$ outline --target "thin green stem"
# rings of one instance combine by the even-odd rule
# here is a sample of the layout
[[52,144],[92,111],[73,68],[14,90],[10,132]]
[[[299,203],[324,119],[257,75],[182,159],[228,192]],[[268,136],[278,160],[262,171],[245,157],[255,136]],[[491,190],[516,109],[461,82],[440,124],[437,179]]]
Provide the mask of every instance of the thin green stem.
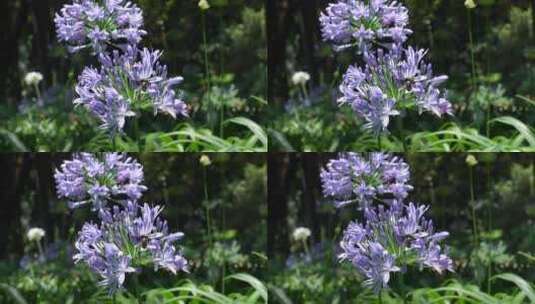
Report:
[[[206,30],[206,15],[204,11],[200,14],[202,14],[202,25],[203,45],[205,69],[205,74],[206,90],[207,100],[211,103],[210,93],[211,89],[211,79],[209,66],[208,53],[207,35]],[[223,139],[223,131],[224,109],[223,104],[220,104],[219,115],[219,136]]]
[[382,304],[383,304],[382,293],[382,291],[380,291],[378,296],[379,300],[379,303]]
[[222,270],[221,285],[222,293],[225,294],[225,283],[226,269],[226,265],[224,261],[222,268]]
[[403,152],[407,152],[408,150],[407,148],[405,135],[403,123],[403,119],[402,115],[399,115],[396,119],[399,132],[401,141],[402,141]]
[[[491,231],[493,229],[492,220],[492,203],[488,201],[487,206],[488,226],[489,231]],[[487,178],[488,187],[489,191],[490,191],[492,187],[491,180],[491,173],[490,162],[487,162],[486,164]]]
[[116,146],[116,134],[113,134],[112,137],[111,142],[112,140],[112,151],[115,152],[117,151]]
[[301,84],[301,88],[304,96],[304,98],[306,101],[309,97],[308,98],[308,93],[307,89],[306,84],[302,83],[304,84]]
[[532,173],[531,178],[530,189],[530,193],[531,195],[535,194],[535,160],[532,156],[531,163]]
[[44,254],[40,241],[36,241],[39,253],[40,256],[44,256]]
[[470,198],[472,209],[472,219],[473,231],[474,247],[476,247],[478,243],[478,235],[476,219],[475,201],[474,194],[473,170],[472,166],[469,166],[470,187]]
[[202,26],[203,40],[203,44],[205,67],[205,75],[206,79],[205,79],[207,86],[207,92],[209,92],[210,84],[209,64],[208,57],[207,41],[206,28],[205,14],[206,13],[202,12]]
[[134,285],[134,295],[137,300],[139,297],[140,292],[139,291],[139,285],[140,287],[138,275],[136,272],[132,277],[133,277]]
[[41,95],[40,90],[38,86],[38,84],[34,84],[34,86],[38,100],[38,101],[41,100]]
[[381,137],[380,133],[377,137],[378,151],[382,151],[382,146]]
[[471,9],[467,10],[468,18],[468,22],[469,40],[470,46],[471,66],[471,71],[472,89],[475,89],[476,81],[476,77],[474,49],[473,38],[472,28],[472,24]]
[[399,276],[400,292],[402,298],[402,302],[405,303],[406,303],[406,295],[405,291],[404,276],[402,272],[399,272]]
[[487,138],[490,138],[490,124],[491,108],[491,104],[487,105],[486,116],[486,134]]
[[309,257],[310,257],[310,254],[308,246],[307,241],[305,238],[303,241],[302,239],[304,250],[305,250],[305,254]]
[[220,117],[219,121],[220,125],[219,130],[220,128],[219,137],[222,138],[223,138],[224,134],[223,124],[224,120],[224,106],[222,103],[220,106]]
[[138,120],[139,119],[134,119],[134,130],[136,139],[137,147],[138,145],[138,149],[139,153],[141,151],[140,142],[139,122]]
[[206,167],[203,167],[203,175],[204,193],[204,197],[206,205],[205,210],[206,208],[206,214],[207,228],[209,243],[210,247],[212,247],[213,243],[212,235],[211,230],[210,214],[210,210],[208,205],[209,199],[208,195],[207,180]]
[[492,262],[493,261],[489,262],[487,272],[487,293],[490,295],[492,291],[491,283],[492,271]]

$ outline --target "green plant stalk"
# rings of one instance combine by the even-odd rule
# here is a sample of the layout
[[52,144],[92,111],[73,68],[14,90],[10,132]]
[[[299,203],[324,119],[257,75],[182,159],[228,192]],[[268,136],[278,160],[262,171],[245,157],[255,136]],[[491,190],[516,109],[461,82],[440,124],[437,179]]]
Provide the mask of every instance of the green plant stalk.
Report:
[[134,289],[134,295],[136,299],[138,299],[140,294],[139,289],[139,285],[140,287],[138,275],[137,273],[134,273],[132,277],[133,281]]
[[310,257],[310,254],[308,246],[306,239],[304,240],[302,240],[303,245],[305,252],[306,255]]
[[301,87],[303,94],[305,100],[309,98],[308,95],[306,84],[302,83],[304,84],[301,84]]
[[399,130],[400,137],[402,142],[403,152],[407,152],[408,151],[405,138],[405,135],[403,123],[403,119],[401,115],[401,114],[396,118],[397,126]]
[[487,273],[487,292],[490,296],[492,291],[491,285],[492,271],[492,261],[490,261],[488,266]]
[[224,261],[222,267],[221,285],[221,289],[223,294],[225,294],[225,284],[226,268],[226,264]]
[[[488,266],[487,273],[487,292],[490,296],[491,295],[492,289],[491,283],[492,273],[492,261],[490,261]],[[488,227],[489,232],[492,231],[492,203],[489,202],[487,205]],[[488,162],[486,163],[488,187],[489,191],[491,190],[491,184],[490,163]]]
[[535,194],[535,160],[532,158],[531,164],[532,168],[531,185],[530,190],[532,195]]
[[382,293],[382,291],[380,291],[378,296],[379,302],[381,304],[383,304]]
[[470,197],[472,208],[472,218],[473,230],[474,248],[477,246],[478,242],[478,236],[476,218],[475,204],[474,193],[473,171],[473,169],[470,165],[469,167],[470,187]]
[[224,104],[221,104],[220,107],[220,117],[219,122],[220,126],[219,127],[220,131],[219,133],[219,137],[222,138],[224,137],[224,131],[223,127],[224,117]]
[[[488,227],[489,231],[491,231],[493,227],[492,222],[492,203],[489,202],[489,204],[487,204]],[[487,175],[488,191],[490,191],[492,190],[491,175],[491,171],[490,164],[491,163],[487,162],[486,167]]]
[[139,131],[139,122],[137,118],[134,118],[134,131],[135,141],[138,148],[138,152],[141,152],[140,140]]
[[[203,42],[204,46],[203,48],[204,54],[206,85],[206,89],[207,99],[210,100],[211,79],[209,67],[208,52],[207,40],[206,25],[206,15],[204,11],[200,14],[202,14],[202,28]],[[224,107],[221,103],[219,111],[219,138],[223,138],[224,133],[223,129],[224,113]]]
[[490,123],[491,117],[490,119],[491,113],[491,106],[490,103],[487,107],[486,114],[486,134],[487,138],[490,138]]
[[114,134],[113,133],[111,141],[112,143],[112,151],[115,151],[113,152],[117,151],[116,146],[116,135]]
[[404,277],[402,272],[399,272],[400,276],[399,275],[400,292],[402,298],[402,302],[405,304],[406,302],[406,295],[405,290]]
[[38,101],[41,100],[41,95],[40,90],[38,86],[38,84],[34,84],[34,86],[38,100]]
[[[207,204],[206,209],[206,213],[207,229],[210,247],[212,247],[213,243],[212,235],[211,231],[210,214],[209,206]],[[208,198],[207,180],[206,167],[203,167],[203,176],[204,194],[204,198],[206,203],[208,204],[209,196]]]
[[39,253],[40,256],[44,256],[44,254],[40,241],[36,241]]
[[205,72],[207,88],[207,92],[209,95],[210,83],[209,66],[208,55],[207,42],[206,27],[205,14],[206,13],[202,12],[202,26],[203,40],[204,48],[203,46],[204,54],[205,68]]
[[382,146],[381,137],[380,133],[377,137],[378,151],[382,151]]
[[472,85],[472,89],[475,89],[476,81],[475,77],[476,77],[474,54],[473,36],[472,29],[472,20],[471,13],[470,9],[467,10],[468,16],[468,22],[469,40],[470,48],[471,64],[471,68],[472,76],[471,74]]

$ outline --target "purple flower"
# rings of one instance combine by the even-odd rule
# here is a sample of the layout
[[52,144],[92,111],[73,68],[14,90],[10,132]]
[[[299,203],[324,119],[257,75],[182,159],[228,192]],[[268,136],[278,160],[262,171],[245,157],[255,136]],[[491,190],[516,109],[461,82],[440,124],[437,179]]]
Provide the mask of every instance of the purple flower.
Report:
[[344,232],[340,245],[342,252],[339,256],[340,261],[349,261],[364,278],[364,285],[370,287],[377,293],[387,287],[393,272],[405,271],[407,267],[417,265],[420,269],[429,268],[439,273],[446,271],[453,271],[453,263],[439,243],[449,236],[449,232],[435,232],[433,222],[425,218],[425,214],[428,209],[426,205],[406,204],[402,202],[413,188],[409,183],[410,176],[409,167],[403,160],[388,154],[372,153],[365,157],[355,153],[343,153],[336,159],[330,161],[321,173],[321,177],[324,196],[334,199],[337,207],[358,201],[363,210],[363,221],[354,221],[349,223]]
[[364,66],[350,66],[344,76],[339,89],[342,95],[338,101],[340,105],[349,105],[358,116],[365,121],[364,127],[371,130],[377,135],[387,130],[391,117],[401,115],[404,110],[417,107],[420,114],[426,110],[440,117],[446,114],[452,114],[452,106],[438,87],[447,80],[447,76],[433,76],[431,65],[424,62],[425,50],[417,50],[411,47],[406,48],[402,47],[412,32],[408,27],[408,10],[397,1],[387,0],[360,1],[356,0],[339,0],[328,6],[325,12],[320,17],[323,39],[332,42],[337,50],[353,46],[357,46],[364,59]]
[[55,177],[57,188],[57,193],[59,198],[66,198],[70,201],[69,205],[74,208],[89,203],[93,203],[93,209],[98,210],[103,208],[111,200],[123,201],[126,199],[135,201],[141,197],[143,191],[147,189],[143,184],[143,168],[138,162],[124,154],[110,153],[105,153],[102,158],[88,153],[82,153],[75,155],[74,159],[65,161],[61,166],[61,170],[56,170]]
[[356,66],[350,66],[345,75],[339,89],[342,94],[338,101],[340,105],[349,105],[357,115],[366,121],[365,127],[370,129],[377,133],[386,132],[389,124],[390,117],[399,115],[400,111],[416,106],[420,113],[428,111],[440,117],[446,114],[452,114],[452,107],[438,87],[448,78],[444,75],[436,77],[432,75],[432,67],[424,62],[425,50],[416,50],[411,47],[404,49],[398,46],[386,52],[380,50],[367,52],[364,56],[365,64],[364,68]]
[[159,216],[162,210],[160,206],[151,207],[147,204],[140,206],[134,202],[130,201],[122,207],[115,205],[112,209],[104,207],[99,214],[101,221],[100,226],[87,222],[79,233],[75,246],[77,252],[73,257],[76,263],[85,262],[92,271],[100,275],[102,279],[100,285],[105,286],[111,294],[122,287],[127,273],[141,271],[132,266],[140,268],[152,263],[155,270],[163,268],[175,274],[179,271],[188,271],[188,263],[174,243],[183,237],[183,233],[179,232],[169,234],[167,226],[167,222]]
[[365,278],[364,285],[370,287],[377,293],[382,289],[388,287],[391,273],[400,271],[416,264],[420,269],[429,268],[439,273],[446,271],[453,271],[453,262],[441,248],[439,243],[448,236],[447,232],[434,233],[433,222],[424,218],[424,214],[429,207],[411,204],[407,205],[395,199],[390,205],[369,206],[364,209],[364,223],[356,221],[349,224],[345,230],[340,245],[342,252],[339,256],[340,260],[351,262],[359,273]]
[[188,108],[184,101],[177,95],[173,87],[182,81],[181,77],[167,78],[167,67],[159,62],[161,51],[151,51],[146,48],[142,50],[135,48],[128,47],[126,52],[122,53],[115,51],[111,54],[100,54],[99,59],[101,66],[100,71],[90,67],[83,71],[76,86],[76,91],[79,97],[74,101],[74,105],[82,105],[101,121],[101,127],[113,134],[122,131],[127,117],[136,116],[136,112],[148,106],[152,106],[154,114],[161,112],[168,114],[174,118],[188,116]]
[[378,153],[371,153],[368,157],[354,153],[343,153],[336,159],[331,160],[321,172],[321,178],[324,196],[334,199],[336,206],[340,207],[350,203],[357,202],[362,206],[366,206],[376,199],[383,197],[389,197],[399,199],[405,199],[408,195],[408,191],[412,190],[412,186],[408,184],[410,177],[409,167],[402,159],[388,154]]
[[322,34],[323,39],[334,44],[336,50],[340,50],[355,45],[358,47],[361,52],[367,52],[374,43],[388,47],[393,44],[400,44],[406,41],[412,31],[407,28],[408,24],[408,10],[401,4],[396,1],[386,0],[361,1],[355,0],[340,0],[336,2],[329,4],[325,12],[321,14],[320,19]]
[[[73,0],[73,3],[65,5],[55,17],[55,21],[57,34],[59,40],[67,43],[71,52],[75,52],[83,48],[92,47],[94,52],[98,53],[106,51],[112,46],[123,47],[128,44],[133,45],[137,45],[146,33],[142,28],[143,24],[143,19],[141,10],[129,1],[123,0],[108,0],[104,1],[86,0]],[[128,42],[118,42],[124,39]]]
[[98,156],[87,153],[75,155],[74,160],[67,160],[61,166],[61,170],[56,170],[55,176],[59,198],[65,197],[71,200],[71,206],[76,207],[89,203],[93,203],[93,208],[97,213],[100,220],[100,224],[85,223],[78,235],[75,245],[76,253],[73,258],[76,263],[83,262],[94,272],[101,277],[100,285],[107,287],[111,295],[123,286],[127,274],[138,271],[149,264],[153,264],[155,271],[163,268],[175,274],[179,271],[188,272],[188,263],[175,243],[185,236],[182,232],[170,233],[166,220],[161,217],[162,207],[157,205],[152,207],[147,204],[140,206],[138,202],[146,188],[143,184],[143,168],[138,162],[124,154],[108,153]]

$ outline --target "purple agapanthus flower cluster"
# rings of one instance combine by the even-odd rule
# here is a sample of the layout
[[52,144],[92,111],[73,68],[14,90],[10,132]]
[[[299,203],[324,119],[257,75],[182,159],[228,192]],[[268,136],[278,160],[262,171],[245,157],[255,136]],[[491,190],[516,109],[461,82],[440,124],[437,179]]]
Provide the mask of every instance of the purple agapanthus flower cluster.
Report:
[[452,107],[445,95],[439,87],[449,78],[445,75],[433,77],[432,66],[423,61],[427,51],[403,46],[412,31],[408,27],[408,10],[397,1],[385,0],[360,1],[354,0],[340,0],[331,4],[320,18],[324,40],[334,43],[337,49],[346,47],[357,46],[358,51],[363,57],[364,66],[353,65],[349,67],[339,88],[342,95],[338,101],[340,105],[349,105],[358,116],[366,121],[365,127],[378,134],[386,131],[392,116],[402,115],[405,110],[417,107],[420,114],[426,110],[440,117],[446,114],[452,115]]
[[161,216],[162,206],[138,203],[142,193],[147,188],[141,184],[143,177],[143,167],[131,158],[116,153],[107,153],[101,158],[95,155],[85,154],[77,156],[72,160],[65,161],[55,175],[56,179],[58,196],[67,198],[74,202],[70,205],[76,207],[86,203],[92,203],[101,223],[85,223],[78,235],[75,245],[76,253],[72,258],[77,262],[84,262],[97,274],[101,277],[100,285],[105,286],[112,294],[122,287],[128,273],[139,272],[142,267],[152,264],[155,270],[164,269],[175,274],[179,271],[188,271],[188,262],[174,244],[184,236],[182,232],[170,233],[166,222]]
[[320,19],[322,30],[322,36],[325,41],[332,42],[338,50],[356,45],[361,50],[367,50],[374,44],[382,44],[401,43],[405,42],[412,31],[407,28],[409,18],[407,9],[396,1],[382,0],[361,1],[353,0],[341,0],[331,4],[327,7],[326,12],[321,14]]
[[[374,153],[367,159],[354,153],[350,153],[330,162],[321,174],[324,195],[343,202],[337,202],[337,206],[345,205],[343,200],[352,199],[362,204],[364,217],[362,221],[357,220],[352,222],[346,227],[340,244],[342,252],[339,256],[341,261],[349,261],[365,279],[364,285],[371,288],[377,293],[387,287],[393,273],[406,271],[408,266],[416,266],[420,269],[429,268],[439,273],[453,270],[453,263],[440,243],[448,236],[448,232],[436,232],[432,221],[423,217],[429,207],[412,203],[403,203],[412,188],[409,184],[409,169],[407,164],[400,159],[386,154]],[[393,198],[387,200],[377,194],[385,194],[377,189],[389,189],[396,181],[400,181],[397,187],[403,187],[404,191],[392,192]]]
[[339,158],[331,160],[321,172],[321,178],[324,196],[334,199],[336,206],[339,207],[356,202],[360,203],[360,207],[366,207],[376,199],[382,199],[386,198],[403,200],[408,196],[408,192],[414,188],[409,184],[410,174],[409,167],[401,158],[383,153],[371,153],[367,158],[357,153],[342,153]]
[[92,204],[92,210],[99,210],[107,206],[107,203],[111,201],[136,201],[141,198],[142,193],[148,188],[142,184],[144,176],[142,166],[135,160],[125,154],[113,153],[106,153],[101,157],[88,153],[76,154],[72,160],[67,160],[62,164],[60,169],[56,169],[55,176],[58,197],[68,199],[70,208],[75,208],[87,204]]
[[87,0],[74,0],[72,4],[67,4],[61,9],[60,13],[56,14],[55,21],[58,39],[68,44],[70,52],[75,52],[88,47],[92,47],[95,53],[100,53],[108,49],[113,46],[113,41],[125,41],[120,44],[127,43],[133,45],[138,44],[146,33],[142,28],[143,24],[143,18],[141,9],[129,1],[123,0],[107,0],[103,1]]
[[356,221],[349,224],[344,233],[341,243],[342,252],[339,257],[341,260],[351,262],[360,274],[366,278],[364,285],[372,288],[377,294],[382,288],[387,288],[392,273],[401,271],[409,265],[416,264],[420,269],[429,268],[439,273],[446,271],[453,271],[453,262],[442,249],[440,242],[448,236],[449,232],[435,232],[432,221],[424,218],[424,214],[429,207],[410,203],[406,205],[396,200],[386,207],[382,205],[365,208],[363,223]]
[[142,48],[139,44],[146,33],[143,29],[143,19],[141,10],[129,1],[121,0],[107,0],[103,1],[87,0],[74,0],[73,4],[65,5],[55,19],[58,38],[68,44],[72,52],[91,47],[100,64],[100,68],[86,67],[79,77],[76,87],[78,97],[73,104],[85,106],[100,122],[101,127],[114,134],[122,132],[127,117],[137,116],[139,111],[152,107],[154,114],[165,113],[175,118],[188,116],[188,108],[181,96],[177,95],[173,87],[182,82],[182,77],[168,77],[166,66],[160,63],[161,51]]

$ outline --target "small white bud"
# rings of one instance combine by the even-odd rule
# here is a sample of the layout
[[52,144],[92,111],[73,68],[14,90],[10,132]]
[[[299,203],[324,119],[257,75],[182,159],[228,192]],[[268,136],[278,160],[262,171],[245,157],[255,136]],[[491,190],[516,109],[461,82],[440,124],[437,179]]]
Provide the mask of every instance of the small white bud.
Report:
[[476,4],[474,1],[475,0],[466,0],[464,4],[468,9],[472,9],[476,8],[477,5]]
[[25,81],[26,85],[31,86],[39,84],[43,79],[43,75],[41,73],[37,72],[30,72],[26,74],[24,78],[24,83]]
[[32,228],[28,230],[27,235],[28,240],[33,241],[39,241],[45,236],[45,232],[43,229],[39,228]]
[[478,162],[474,155],[470,154],[466,157],[466,160],[465,160],[467,164],[471,167],[472,167],[478,164]]
[[310,229],[309,229],[305,227],[297,227],[293,232],[292,236],[295,241],[305,241],[310,237],[311,233]]
[[198,4],[199,8],[202,10],[207,10],[211,7],[210,6],[207,0],[200,0]]
[[203,154],[200,158],[199,161],[202,165],[206,167],[211,165],[211,161],[208,155]]
[[303,85],[307,83],[310,79],[310,74],[306,72],[302,71],[297,71],[299,72],[295,72],[292,77],[292,83],[295,85]]

